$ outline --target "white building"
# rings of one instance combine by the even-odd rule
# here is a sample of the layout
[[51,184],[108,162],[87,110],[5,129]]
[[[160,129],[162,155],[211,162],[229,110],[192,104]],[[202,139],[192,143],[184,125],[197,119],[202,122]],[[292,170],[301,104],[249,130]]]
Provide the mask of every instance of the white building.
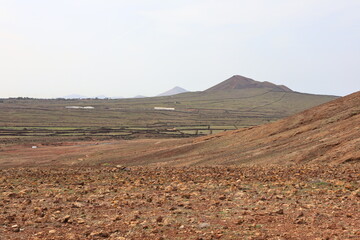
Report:
[[160,107],[154,107],[154,110],[162,110],[169,111],[173,111],[176,109],[174,108]]

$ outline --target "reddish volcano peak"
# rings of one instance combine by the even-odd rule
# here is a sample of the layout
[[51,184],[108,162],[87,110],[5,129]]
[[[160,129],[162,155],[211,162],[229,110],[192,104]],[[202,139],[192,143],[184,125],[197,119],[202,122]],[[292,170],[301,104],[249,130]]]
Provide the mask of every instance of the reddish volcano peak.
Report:
[[291,92],[292,90],[282,85],[277,85],[270,82],[260,82],[243,76],[237,75],[235,75],[230,78],[206,90],[206,92],[216,91],[223,90],[244,89],[251,88],[269,88],[274,90],[279,91]]

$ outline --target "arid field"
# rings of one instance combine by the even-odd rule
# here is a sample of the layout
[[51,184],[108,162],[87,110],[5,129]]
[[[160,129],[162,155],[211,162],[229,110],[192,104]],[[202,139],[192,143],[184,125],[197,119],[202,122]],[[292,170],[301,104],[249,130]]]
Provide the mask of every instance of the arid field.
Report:
[[126,140],[122,139],[59,141],[58,137],[13,141],[8,137],[0,144],[0,239],[159,239],[310,239],[360,239],[360,104],[360,93],[357,92],[272,123],[194,138],[158,138]]
[[331,1],[207,0],[186,1],[142,0],[64,0],[56,1],[34,0],[0,0],[0,240],[360,240],[360,0]]
[[19,168],[0,171],[1,210],[0,215],[0,239],[231,239],[360,239],[360,176],[358,163],[339,166],[317,165],[251,167],[215,167],[153,168],[112,166],[92,168],[85,167],[63,168]]

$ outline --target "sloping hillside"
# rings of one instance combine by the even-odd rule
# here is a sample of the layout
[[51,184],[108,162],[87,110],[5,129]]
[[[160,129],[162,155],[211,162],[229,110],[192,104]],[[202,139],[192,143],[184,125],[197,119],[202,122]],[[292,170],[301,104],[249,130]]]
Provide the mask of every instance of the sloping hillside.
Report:
[[276,122],[263,125],[194,139],[184,144],[154,152],[151,154],[137,157],[128,161],[129,164],[152,164],[172,166],[199,165],[261,164],[323,163],[338,164],[348,162],[360,162],[360,91],[348,96],[338,99]]
[[[223,165],[258,164],[262,165],[277,164],[318,163],[335,164],[360,162],[360,91],[351,95],[330,102],[276,122],[203,137],[188,139],[149,139],[127,140],[107,142],[66,142],[50,144],[46,142],[36,142],[26,145],[0,145],[0,167],[27,166],[49,166],[64,165],[81,166],[111,164],[122,164],[132,166],[181,166],[204,165]],[[38,145],[38,149],[32,149],[31,145]]]

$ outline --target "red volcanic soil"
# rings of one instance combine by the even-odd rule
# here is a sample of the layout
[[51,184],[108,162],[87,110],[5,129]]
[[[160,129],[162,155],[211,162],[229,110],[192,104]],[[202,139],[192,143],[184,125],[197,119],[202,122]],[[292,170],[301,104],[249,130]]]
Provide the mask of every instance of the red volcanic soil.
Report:
[[[279,121],[273,123],[205,137],[193,140],[194,144],[198,145],[192,153],[187,153],[188,158],[191,158],[193,163],[198,164],[232,164],[281,164],[324,163],[335,164],[356,162],[360,162],[360,91],[350,95],[319,106]],[[182,159],[174,163],[180,164]]]
[[[181,140],[173,139],[161,139],[157,140],[151,139],[139,139],[137,140],[105,141],[94,141],[86,142],[82,141],[78,142],[66,142],[56,143],[49,145],[46,143],[37,143],[21,145],[3,145],[0,149],[0,164],[1,168],[18,167],[55,166],[66,166],[104,164],[122,159],[129,159],[135,156],[140,156],[144,154],[173,146],[172,142],[181,143]],[[38,147],[33,150],[32,146]]]
[[193,139],[141,139],[129,141],[63,143],[50,145],[46,143],[35,143],[31,145],[0,145],[0,239],[71,239],[116,239],[120,240],[155,239],[191,239],[195,240],[226,239],[297,239],[302,240],[325,239],[360,239],[360,134],[360,91],[274,123]]
[[188,239],[192,240],[231,239],[297,239],[302,240],[325,239],[360,239],[360,177],[358,168],[347,164],[339,166],[317,165],[262,167],[203,167],[181,168],[148,168],[100,167],[92,168],[78,167],[56,168],[19,168],[0,170],[0,239],[8,240],[21,239],[67,239],[71,240],[90,239],[134,240],[143,239]]

